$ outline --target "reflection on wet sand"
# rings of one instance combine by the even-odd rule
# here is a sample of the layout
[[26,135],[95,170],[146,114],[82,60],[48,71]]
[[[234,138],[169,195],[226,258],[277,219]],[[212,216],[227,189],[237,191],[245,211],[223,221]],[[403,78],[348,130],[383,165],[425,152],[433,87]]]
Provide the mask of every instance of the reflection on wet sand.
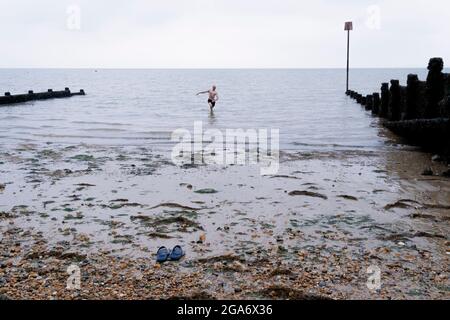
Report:
[[[65,291],[62,285],[65,265],[78,262],[95,278],[112,284],[100,290],[90,282],[74,297],[118,297],[112,288],[120,283],[120,273],[131,280],[138,274],[146,279],[149,287],[140,287],[130,282],[124,290],[126,297],[167,297],[204,295],[204,297],[231,298],[266,297],[284,298],[292,296],[300,298],[307,293],[317,297],[344,298],[447,298],[448,219],[450,210],[450,180],[442,178],[421,176],[422,167],[432,166],[437,172],[446,168],[443,164],[431,163],[431,156],[410,150],[386,151],[364,151],[282,152],[280,173],[275,176],[261,176],[257,166],[199,166],[180,168],[173,165],[168,156],[144,147],[43,146],[27,144],[2,152],[0,168],[4,187],[0,192],[0,226],[3,236],[0,249],[8,267],[2,269],[2,277],[10,280],[17,275],[18,264],[32,270],[38,265],[44,265],[61,270],[47,280],[52,286],[43,289],[39,281],[8,281],[4,289],[12,297],[40,297],[55,291],[62,298],[73,298],[75,293]],[[180,264],[154,265],[153,253],[162,245],[170,247],[180,243],[188,254]],[[372,293],[366,286],[367,268],[372,265],[380,267],[384,272],[383,287]],[[176,273],[184,270],[182,284],[163,290],[149,290],[157,286],[158,277]]]

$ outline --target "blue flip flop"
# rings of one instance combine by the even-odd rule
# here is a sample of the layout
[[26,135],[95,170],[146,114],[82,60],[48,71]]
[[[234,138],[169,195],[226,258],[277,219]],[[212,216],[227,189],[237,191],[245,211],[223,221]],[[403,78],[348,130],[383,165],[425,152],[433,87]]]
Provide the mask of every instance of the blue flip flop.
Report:
[[171,254],[166,247],[160,247],[157,252],[157,256],[156,260],[158,263],[162,263],[168,260],[168,259]]
[[174,247],[170,254],[170,260],[173,261],[179,261],[185,254],[181,246],[178,245]]

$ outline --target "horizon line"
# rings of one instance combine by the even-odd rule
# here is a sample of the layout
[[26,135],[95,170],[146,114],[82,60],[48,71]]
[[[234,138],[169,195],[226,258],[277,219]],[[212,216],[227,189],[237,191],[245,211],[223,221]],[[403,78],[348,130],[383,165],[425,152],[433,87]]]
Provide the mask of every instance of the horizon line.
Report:
[[[69,70],[328,70],[332,69],[339,70],[346,70],[346,67],[4,67],[0,66],[0,70],[18,70],[29,69],[43,70],[47,69],[56,70],[60,69]],[[353,67],[349,70],[368,69],[427,69],[427,67],[419,67],[416,66],[412,67]],[[444,70],[448,70],[450,67],[444,67]]]

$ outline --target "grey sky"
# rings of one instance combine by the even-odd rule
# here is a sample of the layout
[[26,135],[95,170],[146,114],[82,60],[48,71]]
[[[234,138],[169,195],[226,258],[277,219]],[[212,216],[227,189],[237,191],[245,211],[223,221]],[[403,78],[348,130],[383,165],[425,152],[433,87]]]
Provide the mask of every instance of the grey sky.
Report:
[[[213,68],[246,67],[250,68],[291,67],[345,67],[346,33],[342,30],[345,20],[353,20],[356,28],[352,33],[352,66],[357,67],[424,67],[431,56],[442,56],[450,65],[450,0],[386,0],[380,1],[342,0],[338,1],[266,0],[92,0],[65,1],[61,0],[0,0],[0,25],[2,44],[0,48],[0,67],[91,67],[146,68]],[[77,28],[77,13],[71,9],[80,8],[80,29]]]

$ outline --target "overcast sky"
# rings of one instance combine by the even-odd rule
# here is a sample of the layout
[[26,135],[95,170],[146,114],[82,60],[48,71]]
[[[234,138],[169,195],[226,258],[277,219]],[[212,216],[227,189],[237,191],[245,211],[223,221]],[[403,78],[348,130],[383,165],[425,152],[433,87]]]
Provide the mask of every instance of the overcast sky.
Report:
[[345,67],[346,51],[346,34],[343,29],[345,20],[353,20],[356,28],[352,33],[352,66],[357,67],[425,67],[429,57],[442,56],[450,65],[450,1],[446,0],[318,0],[312,1],[290,0],[79,0],[0,0],[0,67],[57,67],[158,68],[288,68]]

